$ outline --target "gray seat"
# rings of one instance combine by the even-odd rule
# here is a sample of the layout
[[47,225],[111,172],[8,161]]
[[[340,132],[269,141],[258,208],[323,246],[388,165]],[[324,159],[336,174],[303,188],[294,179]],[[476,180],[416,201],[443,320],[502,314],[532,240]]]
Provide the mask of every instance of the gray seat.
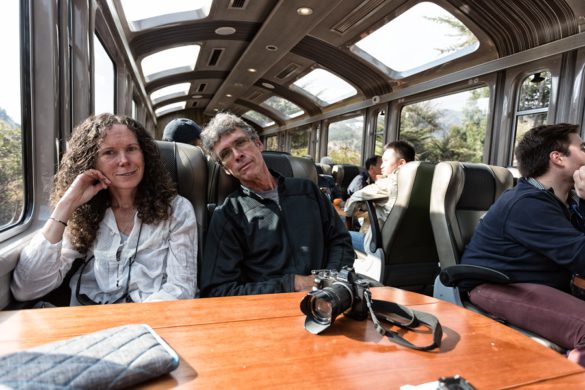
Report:
[[206,235],[208,223],[207,210],[207,194],[208,170],[206,158],[201,148],[188,144],[155,140],[159,149],[163,163],[168,170],[173,180],[176,184],[178,193],[187,199],[192,203],[196,216],[198,228],[198,262],[200,265],[204,244],[204,239]]
[[396,202],[382,227],[378,227],[377,218],[373,217],[375,213],[372,201],[368,201],[368,209],[372,232],[372,240],[367,250],[383,259],[381,267],[381,282],[385,285],[393,286],[429,294],[434,281],[439,271],[439,260],[429,217],[429,211],[431,187],[435,165],[427,162],[413,161],[402,166],[398,172],[398,190]]
[[353,179],[361,172],[361,168],[359,166],[350,164],[337,164],[332,167],[332,174],[340,190],[342,199],[345,200],[350,196],[347,193],[347,188]]
[[[513,186],[513,176],[507,168],[482,164],[454,162],[441,162],[436,166],[432,187],[430,216],[441,266],[441,273],[435,282],[433,296],[485,314],[462,296],[457,286],[458,281],[469,279],[475,279],[490,283],[506,283],[510,281],[507,276],[488,268],[465,265],[459,265],[466,244],[470,241],[474,231],[481,218],[502,193]],[[542,344],[558,351],[563,351],[560,347],[532,333],[507,324]]]

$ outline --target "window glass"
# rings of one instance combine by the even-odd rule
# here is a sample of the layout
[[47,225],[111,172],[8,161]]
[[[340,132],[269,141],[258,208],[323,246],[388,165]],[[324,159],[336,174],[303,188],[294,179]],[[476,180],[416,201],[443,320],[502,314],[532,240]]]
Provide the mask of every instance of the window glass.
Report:
[[193,71],[199,54],[200,49],[200,45],[187,45],[176,47],[159,51],[144,58],[141,62],[142,72],[146,81],[149,82],[159,78],[174,74]]
[[376,119],[375,136],[375,155],[381,156],[383,153],[384,141],[385,119],[385,110],[380,110],[377,115]]
[[115,101],[115,68],[114,63],[101,42],[97,35],[94,34],[94,101],[95,105],[94,114],[106,113],[115,113],[114,103]]
[[264,101],[263,105],[267,106],[281,113],[285,117],[289,119],[302,115],[305,112],[297,105],[288,100],[278,96],[272,96]]
[[23,216],[25,195],[23,161],[23,135],[21,127],[21,85],[20,40],[19,23],[21,19],[19,5],[20,1],[14,0],[0,1],[0,33],[5,37],[3,41],[2,50],[5,57],[12,60],[2,62],[2,70],[0,74],[0,189],[0,231],[20,221]]
[[138,120],[137,115],[137,104],[135,100],[133,98],[132,100],[131,111],[131,115],[133,119]]
[[149,0],[145,6],[145,0],[122,0],[121,2],[125,16],[131,31],[137,31],[166,24],[201,19],[207,17],[213,0]]
[[[522,82],[519,95],[516,114],[514,146],[514,150],[525,133],[532,128],[537,126],[546,124],[550,99],[552,83],[552,78],[549,71],[541,71],[527,77]],[[515,168],[517,165],[517,161],[513,152],[512,164]]]
[[364,58],[372,63],[380,62],[392,70],[398,72],[404,72],[403,77],[416,72],[457,58],[475,51],[479,46],[477,38],[464,24],[451,14],[439,6],[429,2],[421,2],[356,43],[357,50],[352,50],[363,57],[362,51],[369,55]]
[[181,102],[178,102],[166,105],[156,109],[154,114],[158,117],[174,111],[176,111],[184,109],[186,105],[185,101]]
[[290,133],[290,151],[291,155],[303,157],[309,155],[309,141],[310,135],[309,128],[303,128],[305,129],[296,130]]
[[190,88],[191,83],[180,83],[158,89],[150,94],[151,100],[154,105],[161,101],[176,97],[186,96]]
[[363,116],[356,117],[331,123],[328,128],[328,136],[327,155],[336,163],[344,163],[348,164],[361,165],[363,133],[364,127],[364,120]]
[[267,137],[265,142],[266,142],[265,146],[266,150],[275,151],[279,150],[278,149],[278,138],[275,134],[275,136],[271,136]]
[[357,90],[344,80],[330,72],[323,69],[316,69],[296,81],[291,85],[291,89],[299,89],[313,98],[319,105],[324,106],[329,105],[357,94]]
[[487,125],[489,101],[489,87],[482,87],[475,89],[420,102],[404,106],[401,111],[399,138],[411,142],[415,148],[419,160],[432,162],[449,161],[482,162],[485,136]]
[[255,111],[251,110],[243,114],[242,116],[247,119],[257,124],[262,127],[266,127],[271,126],[275,124],[275,122],[273,121],[268,117]]

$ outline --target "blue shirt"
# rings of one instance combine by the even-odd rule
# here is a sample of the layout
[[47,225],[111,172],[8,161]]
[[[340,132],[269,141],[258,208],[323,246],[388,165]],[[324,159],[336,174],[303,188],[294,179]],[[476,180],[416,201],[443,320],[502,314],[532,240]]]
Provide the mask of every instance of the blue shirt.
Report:
[[[583,231],[583,220],[579,221],[579,216],[556,197],[551,190],[537,188],[523,177],[515,187],[505,192],[494,204],[479,223],[471,240],[464,252],[461,263],[485,266],[505,273],[515,282],[527,282],[543,284],[569,292],[571,274],[585,274],[585,235]],[[579,205],[574,205],[573,209],[585,216],[584,202],[579,199]]]

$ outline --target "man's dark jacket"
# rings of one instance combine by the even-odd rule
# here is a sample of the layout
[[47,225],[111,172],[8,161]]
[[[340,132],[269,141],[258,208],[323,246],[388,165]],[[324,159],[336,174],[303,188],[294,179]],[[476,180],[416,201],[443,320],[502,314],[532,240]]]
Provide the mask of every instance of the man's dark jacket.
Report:
[[215,210],[208,232],[202,264],[201,296],[219,296],[290,292],[294,291],[294,274],[309,275],[313,269],[339,269],[344,265],[353,265],[355,254],[352,248],[350,237],[343,223],[330,202],[312,181],[298,178],[285,178],[273,173],[278,181],[278,192],[280,207],[272,200],[262,198],[247,188],[241,187],[227,198],[223,205]]

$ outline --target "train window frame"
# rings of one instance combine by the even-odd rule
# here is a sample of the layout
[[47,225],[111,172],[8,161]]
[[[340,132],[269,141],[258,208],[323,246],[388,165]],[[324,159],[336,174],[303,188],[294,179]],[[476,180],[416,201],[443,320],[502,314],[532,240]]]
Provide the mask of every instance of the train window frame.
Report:
[[[105,42],[101,37],[97,29],[93,34],[93,59],[92,63],[93,67],[92,75],[93,81],[93,110],[94,114],[98,114],[106,112],[113,113],[117,113],[117,101],[116,97],[117,89],[117,65]],[[109,60],[111,64],[111,80],[107,79],[106,82],[98,82],[98,58],[101,65],[105,64],[105,61],[101,63],[101,59]],[[99,99],[100,102],[98,106],[98,97],[107,97],[105,95],[111,95],[111,110],[107,109],[102,111],[102,107],[106,108],[106,104],[102,105],[102,100]],[[107,86],[107,81],[111,81],[112,89],[110,94],[109,93],[109,89],[103,89],[106,84]],[[108,101],[107,107],[110,108],[109,99]],[[102,96],[101,91],[106,92]],[[100,48],[99,52],[96,48]]]
[[[143,6],[143,1],[139,0],[120,0],[120,6],[124,19],[130,31],[135,32],[139,32],[147,29],[176,23],[185,22],[206,18],[209,14],[213,0],[197,0],[189,2],[182,0],[168,0],[156,2],[157,6],[166,6],[167,8],[164,12],[145,14],[141,17],[133,18],[132,15],[138,13],[140,16],[140,11],[144,12],[150,9]],[[139,3],[143,7],[135,8],[129,7],[130,2],[135,3]],[[202,5],[193,7],[193,3]]]
[[271,118],[266,115],[265,115],[254,110],[248,110],[241,116],[250,121],[254,123],[263,128],[266,128],[272,126],[276,124]]
[[[494,107],[494,92],[490,81],[486,80],[475,79],[467,83],[461,83],[439,91],[435,91],[418,96],[414,96],[410,99],[402,100],[399,105],[395,107],[396,121],[396,139],[402,140],[402,113],[404,108],[410,105],[426,102],[448,97],[457,94],[464,93],[483,88],[490,94],[487,97],[486,111],[484,119],[486,125],[483,137],[482,150],[480,158],[478,162],[487,162],[487,158],[491,144],[491,133],[492,135],[491,125]],[[430,161],[421,157],[421,148],[414,144],[417,158],[423,161]],[[444,158],[438,161],[446,161]],[[463,162],[468,160],[459,160]]]
[[305,112],[302,108],[288,99],[282,97],[274,94],[262,102],[261,106],[265,107],[268,109],[273,110],[277,112],[283,117],[287,119],[292,119],[303,115]]
[[199,55],[201,52],[201,45],[197,44],[187,44],[163,49],[149,54],[139,60],[139,68],[145,82],[148,83],[161,78],[185,72],[191,72],[195,69]]
[[[34,163],[32,151],[31,116],[32,97],[31,72],[32,64],[30,27],[31,19],[31,13],[30,6],[27,1],[13,0],[12,3],[6,2],[1,5],[16,7],[17,17],[12,18],[13,14],[8,12],[2,14],[18,22],[13,28],[17,31],[18,45],[14,49],[18,61],[14,61],[14,65],[18,65],[19,73],[17,78],[10,77],[18,87],[18,98],[14,98],[15,93],[11,89],[10,100],[19,104],[18,113],[12,113],[13,109],[7,110],[3,108],[13,124],[18,120],[20,124],[18,128],[11,126],[15,133],[15,137],[20,136],[20,145],[16,145],[16,150],[20,151],[18,157],[21,162],[15,161],[20,168],[15,167],[17,176],[19,176],[21,194],[18,206],[21,210],[16,210],[9,222],[0,226],[0,242],[17,234],[26,228],[30,216],[34,207],[34,202],[31,170]],[[11,115],[20,116],[13,119]],[[1,143],[6,147],[6,142]],[[9,24],[4,22],[3,26]],[[7,154],[14,156],[11,152]]]
[[[326,69],[319,67],[315,67],[303,74],[290,84],[289,88],[294,91],[303,94],[322,107],[327,107],[358,95],[358,89],[354,87],[351,83],[340,76]],[[322,96],[322,92],[332,91],[337,89],[337,93],[326,98]],[[322,91],[316,94],[311,91],[317,90]],[[322,83],[317,85],[317,82]]]

